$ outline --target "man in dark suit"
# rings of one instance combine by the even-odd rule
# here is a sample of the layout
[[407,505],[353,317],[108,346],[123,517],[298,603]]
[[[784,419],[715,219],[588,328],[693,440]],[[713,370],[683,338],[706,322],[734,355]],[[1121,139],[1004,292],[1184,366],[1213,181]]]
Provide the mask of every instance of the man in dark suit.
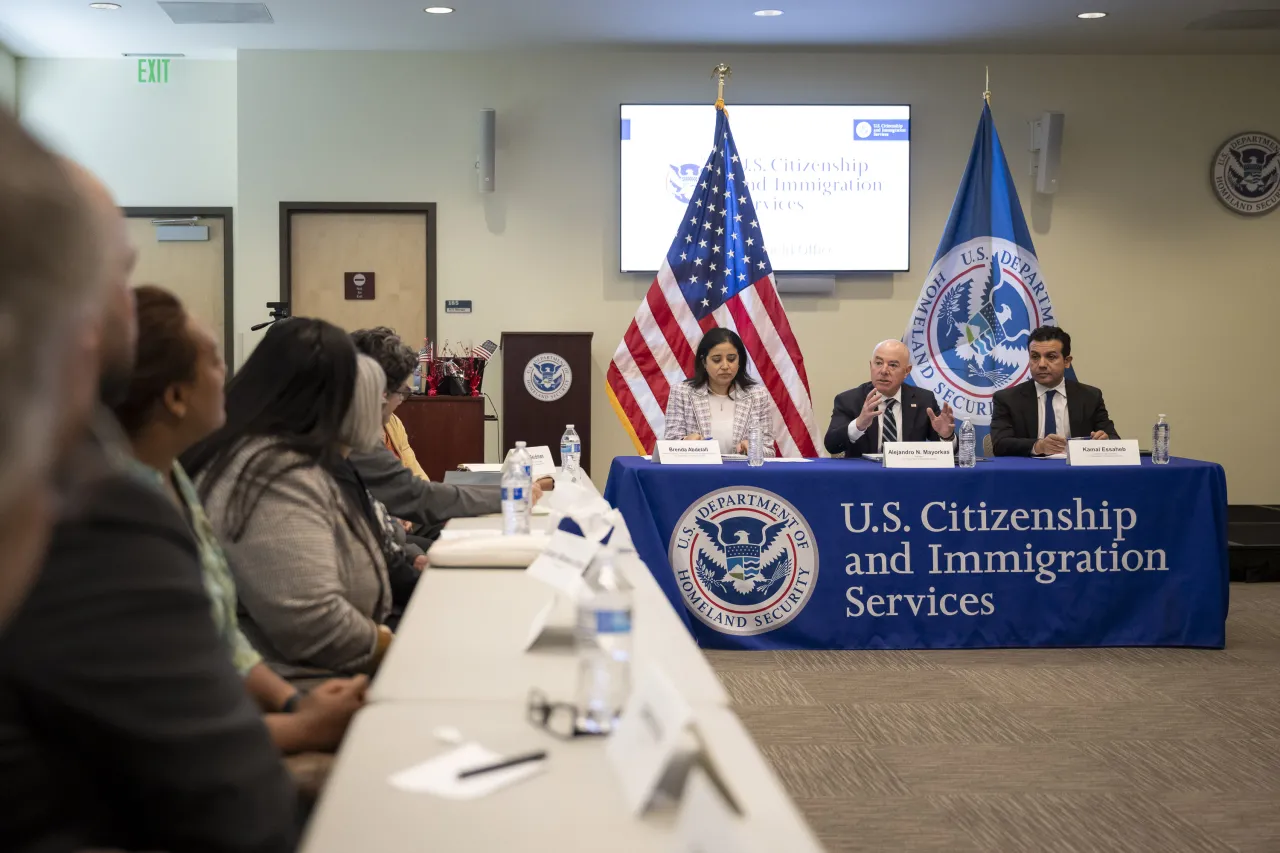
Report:
[[834,456],[857,457],[867,453],[882,452],[883,444],[890,441],[952,441],[955,435],[954,414],[949,404],[939,407],[934,394],[924,389],[903,384],[912,369],[907,347],[900,341],[887,339],[874,349],[870,365],[871,381],[836,396],[830,423],[824,442],[826,449]]
[[1097,388],[1063,378],[1072,361],[1070,335],[1056,326],[1041,326],[1029,336],[1029,360],[1032,382],[1027,382],[995,392],[990,432],[995,456],[1017,456],[1050,455],[1065,453],[1067,438],[1118,439],[1118,434],[1104,404],[1102,392]]

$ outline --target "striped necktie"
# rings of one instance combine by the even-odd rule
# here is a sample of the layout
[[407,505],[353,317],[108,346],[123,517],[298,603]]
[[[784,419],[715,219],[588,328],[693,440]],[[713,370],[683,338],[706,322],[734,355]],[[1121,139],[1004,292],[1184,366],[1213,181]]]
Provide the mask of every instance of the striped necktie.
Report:
[[895,442],[898,440],[898,436],[896,420],[894,413],[894,406],[897,401],[891,398],[886,401],[886,408],[883,417],[882,443]]

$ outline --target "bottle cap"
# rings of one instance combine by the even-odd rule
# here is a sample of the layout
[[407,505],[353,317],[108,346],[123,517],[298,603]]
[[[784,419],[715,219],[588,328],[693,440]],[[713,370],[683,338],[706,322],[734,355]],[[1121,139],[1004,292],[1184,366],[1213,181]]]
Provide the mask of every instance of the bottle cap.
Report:
[[1163,418],[1167,417],[1166,414],[1162,413],[1158,415],[1159,418]]
[[571,423],[566,425],[566,429],[573,429],[574,427],[575,426]]
[[526,441],[518,441],[514,443],[517,449],[521,449],[526,447]]

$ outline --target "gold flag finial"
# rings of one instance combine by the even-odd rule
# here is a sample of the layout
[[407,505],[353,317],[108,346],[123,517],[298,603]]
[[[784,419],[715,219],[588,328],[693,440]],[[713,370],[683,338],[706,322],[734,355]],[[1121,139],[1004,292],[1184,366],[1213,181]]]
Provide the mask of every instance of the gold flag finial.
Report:
[[986,81],[983,96],[985,103],[990,107],[991,98],[990,83],[989,66],[986,66]]
[[717,81],[717,99],[715,105],[717,109],[723,110],[725,106],[724,97],[724,86],[725,80],[731,76],[731,67],[722,62],[716,65],[713,69],[712,77]]

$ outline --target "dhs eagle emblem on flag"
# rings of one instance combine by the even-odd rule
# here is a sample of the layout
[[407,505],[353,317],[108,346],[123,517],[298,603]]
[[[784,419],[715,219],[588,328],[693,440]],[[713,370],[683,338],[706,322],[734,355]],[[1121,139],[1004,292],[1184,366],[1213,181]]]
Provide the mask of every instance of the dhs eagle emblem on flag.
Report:
[[677,525],[671,541],[670,556],[678,587],[688,609],[700,620],[717,631],[737,635],[752,635],[774,630],[797,616],[811,596],[817,577],[817,554],[810,525],[792,505],[774,493],[754,488],[732,487],[709,492],[688,508]]
[[1012,242],[998,238],[979,238],[951,249],[935,263],[915,309],[905,342],[910,350],[915,383],[933,392],[941,402],[949,402],[960,417],[989,424],[993,393],[1027,378],[1028,362],[1027,343],[1031,331],[1041,325],[1054,324],[1052,309],[1043,285],[1036,256]]

